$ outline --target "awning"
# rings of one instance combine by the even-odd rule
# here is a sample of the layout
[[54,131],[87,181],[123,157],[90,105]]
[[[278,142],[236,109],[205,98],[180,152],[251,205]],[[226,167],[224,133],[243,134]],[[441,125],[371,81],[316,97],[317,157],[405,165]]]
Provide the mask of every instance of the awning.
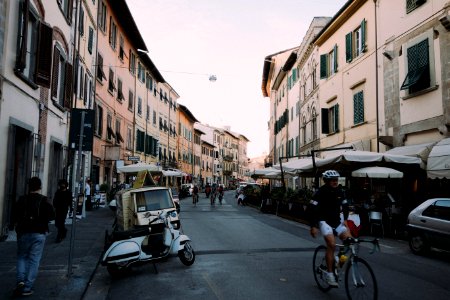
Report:
[[450,179],[450,138],[446,138],[438,142],[432,149],[429,155],[427,165],[427,171],[428,177],[432,179],[439,178],[445,178]]
[[413,145],[403,146],[394,148],[385,152],[386,154],[402,155],[416,157],[420,158],[422,161],[421,168],[425,168],[429,154],[431,150],[436,143],[437,142],[431,142],[433,143],[428,143]]
[[162,172],[163,176],[168,177],[181,177],[183,176],[183,172],[179,170],[163,170]]
[[[291,172],[293,173],[297,173],[301,171],[301,168],[312,164],[312,157],[307,157],[305,158],[291,159],[280,166],[279,164],[274,166],[274,168],[280,170],[282,166],[284,172],[285,171]],[[314,158],[316,162],[323,160],[319,158],[318,158]]]
[[376,167],[367,167],[356,170],[352,172],[352,177],[358,177],[377,178],[403,178],[403,173],[392,168],[380,167],[374,166]]
[[349,151],[359,150],[360,151],[367,151],[368,148],[369,150],[370,145],[370,141],[368,140],[360,140],[358,141],[351,142],[349,143],[341,144],[331,147],[327,148],[329,149],[340,148],[351,147],[354,149],[344,149],[329,151],[324,151],[318,152],[321,157],[324,158],[334,157],[342,154]]
[[119,167],[117,168],[118,172],[123,173],[136,173],[140,171],[147,170],[151,172],[161,172],[161,168],[159,166],[152,164],[140,163],[136,163],[138,164],[125,165],[127,166]]

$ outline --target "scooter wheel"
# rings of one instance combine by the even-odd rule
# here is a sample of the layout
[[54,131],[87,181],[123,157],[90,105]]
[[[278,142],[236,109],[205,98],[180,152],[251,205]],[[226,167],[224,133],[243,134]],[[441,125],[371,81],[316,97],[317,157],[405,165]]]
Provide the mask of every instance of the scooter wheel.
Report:
[[178,252],[178,256],[182,263],[186,266],[191,266],[195,261],[195,253],[190,243],[188,242],[187,241],[184,245],[184,249],[183,249]]

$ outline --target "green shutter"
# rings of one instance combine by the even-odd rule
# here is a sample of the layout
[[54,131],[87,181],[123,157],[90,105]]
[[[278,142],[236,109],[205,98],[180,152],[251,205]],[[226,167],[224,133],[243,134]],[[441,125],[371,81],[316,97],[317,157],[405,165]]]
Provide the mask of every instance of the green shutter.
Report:
[[92,53],[93,43],[93,39],[94,31],[92,27],[89,27],[88,45],[88,50],[91,55]]
[[354,124],[359,124],[363,122],[364,122],[364,96],[363,91],[361,91],[353,95],[354,113]]
[[335,107],[334,112],[335,116],[334,121],[335,121],[334,128],[334,132],[338,132],[339,130],[339,104],[337,104],[333,107]]
[[351,32],[347,34],[345,39],[346,41],[346,60],[347,62],[351,62],[353,57],[352,44],[352,32]]
[[361,41],[362,47],[361,51],[364,52],[368,51],[367,50],[366,41],[366,21],[364,18],[361,23]]
[[330,133],[329,126],[329,119],[328,115],[329,111],[327,108],[321,108],[321,117],[322,133],[326,134]]
[[337,45],[336,43],[333,50],[334,60],[334,64],[333,69],[334,67],[334,73],[336,73],[338,69],[338,58]]
[[322,54],[324,55],[320,55],[320,78],[323,79],[328,77],[328,72],[327,68],[328,64],[328,55],[326,54]]

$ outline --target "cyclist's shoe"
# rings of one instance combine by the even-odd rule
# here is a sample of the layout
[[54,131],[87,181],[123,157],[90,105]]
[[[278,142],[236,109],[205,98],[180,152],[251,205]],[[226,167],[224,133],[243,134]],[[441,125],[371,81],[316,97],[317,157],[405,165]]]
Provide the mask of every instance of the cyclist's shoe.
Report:
[[327,271],[325,278],[326,276],[326,281],[330,287],[334,287],[338,288],[339,287],[338,282],[337,282],[334,274],[332,273],[328,273]]

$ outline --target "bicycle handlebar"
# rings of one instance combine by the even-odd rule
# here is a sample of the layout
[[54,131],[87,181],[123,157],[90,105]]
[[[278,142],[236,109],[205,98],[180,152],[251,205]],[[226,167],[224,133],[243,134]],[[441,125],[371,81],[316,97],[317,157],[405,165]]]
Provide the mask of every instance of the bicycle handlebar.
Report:
[[370,250],[370,254],[372,254],[378,251],[380,251],[379,240],[378,238],[370,239],[372,240],[367,239],[355,238],[349,238],[343,241],[345,242],[342,244],[336,244],[337,246],[342,247],[348,246],[356,244],[365,243],[372,243],[373,247],[371,251]]

